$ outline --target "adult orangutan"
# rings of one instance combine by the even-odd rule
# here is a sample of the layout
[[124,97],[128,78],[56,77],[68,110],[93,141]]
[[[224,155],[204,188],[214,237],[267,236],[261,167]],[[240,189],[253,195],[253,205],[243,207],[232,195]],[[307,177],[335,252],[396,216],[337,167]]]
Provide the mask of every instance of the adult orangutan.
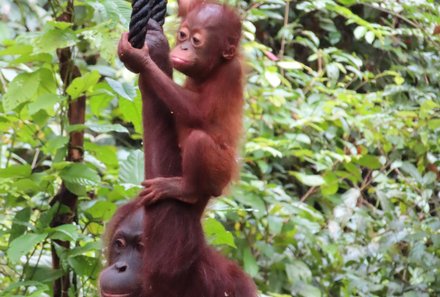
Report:
[[[154,238],[147,235],[147,241],[153,241],[153,245],[146,246],[144,236],[146,214],[143,209],[138,207],[138,201],[135,200],[118,209],[108,228],[107,241],[108,248],[107,257],[109,265],[101,274],[100,279],[101,297],[246,297],[257,297],[255,286],[250,278],[234,263],[228,260],[206,244],[200,222],[193,217],[198,215],[190,211],[186,212],[194,219],[181,222],[182,227],[173,231],[165,237],[170,238],[174,236],[185,241],[162,245],[163,241],[155,242]],[[155,250],[152,255],[148,252],[155,247],[164,256],[161,261],[151,261],[152,257],[158,254]],[[184,236],[180,235],[185,229],[190,231]],[[176,260],[176,255],[186,258]]]

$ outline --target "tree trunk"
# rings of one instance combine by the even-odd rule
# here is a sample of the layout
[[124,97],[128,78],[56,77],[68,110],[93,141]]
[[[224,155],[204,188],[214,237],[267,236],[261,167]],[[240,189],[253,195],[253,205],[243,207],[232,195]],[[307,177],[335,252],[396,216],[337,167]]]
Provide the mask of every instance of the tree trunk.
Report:
[[[51,223],[52,228],[58,226],[71,223],[75,220],[77,209],[78,197],[67,189],[63,182],[58,192],[52,200],[51,205],[58,203],[58,210]],[[74,64],[72,57],[72,53],[70,48],[57,49],[57,54],[59,61],[60,75],[64,85],[64,91],[74,79],[81,76],[79,69]],[[68,149],[66,160],[73,162],[82,162],[83,158],[83,153],[84,131],[76,132],[71,132],[69,136]],[[82,96],[74,100],[69,97],[68,116],[69,125],[84,124],[85,120],[85,107],[86,97]],[[54,297],[68,297],[68,292],[71,286],[71,275],[70,271],[65,271],[64,275],[54,281],[53,294]],[[70,243],[67,241],[54,240],[51,247],[52,255],[52,264],[54,269],[61,269],[60,259],[56,251],[55,245],[66,249],[70,249]],[[72,22],[73,13],[74,9],[73,0],[69,0],[67,4],[66,9],[57,19],[57,21]]]

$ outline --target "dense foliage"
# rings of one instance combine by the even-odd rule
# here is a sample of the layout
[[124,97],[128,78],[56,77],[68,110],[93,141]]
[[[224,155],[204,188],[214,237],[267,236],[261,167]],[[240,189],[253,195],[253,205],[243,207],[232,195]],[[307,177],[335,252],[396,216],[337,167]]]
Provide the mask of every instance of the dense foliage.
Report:
[[[209,240],[230,257],[235,258],[255,280],[263,296],[440,296],[440,274],[440,6],[432,0],[297,0],[246,1],[232,3],[241,9],[244,20],[243,54],[246,58],[249,72],[246,88],[245,136],[243,143],[241,179],[231,189],[229,194],[213,203],[203,224]],[[96,296],[96,281],[102,262],[101,236],[116,207],[136,194],[142,173],[140,98],[135,79],[116,59],[115,48],[121,32],[127,28],[131,10],[130,3],[123,0],[76,0],[73,23],[55,21],[67,6],[66,1],[26,0],[1,0],[0,47],[0,288],[3,296],[52,296],[52,281],[64,274],[72,276],[69,296]],[[61,206],[50,203],[62,183],[80,198],[73,223],[54,227],[51,223]],[[57,49],[70,47],[82,75],[66,86],[60,78]],[[84,163],[65,162],[69,131],[85,131]],[[83,95],[87,96],[87,112],[85,125],[68,125],[67,103]],[[170,2],[165,29],[171,39],[176,27],[176,2]],[[51,253],[57,253],[61,261],[60,269],[51,269]],[[70,250],[55,243],[52,252],[50,244],[55,240],[70,241]]]

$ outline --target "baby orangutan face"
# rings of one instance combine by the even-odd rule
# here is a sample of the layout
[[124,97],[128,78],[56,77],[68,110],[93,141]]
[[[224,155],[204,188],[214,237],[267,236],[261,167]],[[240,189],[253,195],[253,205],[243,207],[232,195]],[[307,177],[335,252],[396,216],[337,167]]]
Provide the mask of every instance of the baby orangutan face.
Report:
[[[240,35],[241,26],[236,28],[226,25],[229,20],[226,20],[225,13],[229,12],[223,6],[215,4],[196,6],[184,19],[177,34],[177,40],[175,48],[171,52],[170,57],[174,68],[192,78],[206,77],[224,61],[232,59],[235,54],[238,39]],[[230,37],[235,35],[235,39]]]

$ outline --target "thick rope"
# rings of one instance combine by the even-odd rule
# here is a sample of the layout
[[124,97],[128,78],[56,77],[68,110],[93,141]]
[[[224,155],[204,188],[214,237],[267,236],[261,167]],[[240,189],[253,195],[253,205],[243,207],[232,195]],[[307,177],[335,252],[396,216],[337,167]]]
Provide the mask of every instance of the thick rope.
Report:
[[132,12],[131,19],[129,27],[129,41],[133,47],[138,48],[142,48],[144,44],[147,31],[147,24],[150,18],[151,18],[157,22],[161,25],[163,25],[165,19],[166,11],[167,0],[133,0],[132,5]]

